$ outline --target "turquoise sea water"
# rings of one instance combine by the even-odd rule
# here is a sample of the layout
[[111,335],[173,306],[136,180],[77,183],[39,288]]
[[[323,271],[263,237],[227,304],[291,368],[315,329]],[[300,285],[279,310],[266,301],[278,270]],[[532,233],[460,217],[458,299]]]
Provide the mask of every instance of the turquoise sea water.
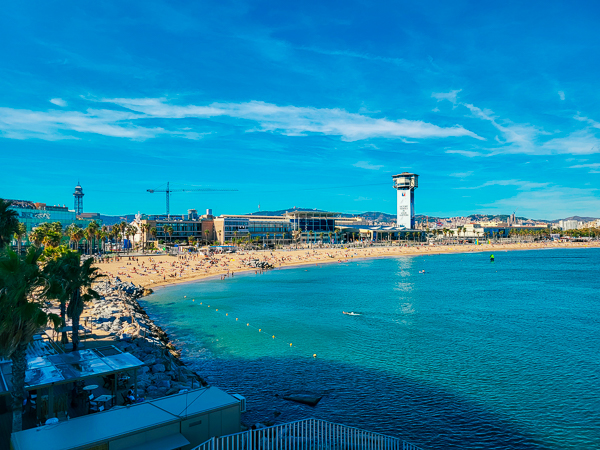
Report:
[[[493,264],[486,253],[374,259],[270,271],[263,274],[239,274],[224,281],[214,280],[162,288],[142,301],[143,306],[182,348],[184,359],[204,374],[212,385],[247,396],[248,410],[243,419],[248,425],[265,419],[278,423],[313,416],[397,436],[428,449],[470,448],[557,449],[600,448],[600,250],[596,249],[496,252]],[[324,397],[315,408],[282,400],[281,396],[290,393],[317,393]],[[360,313],[344,316],[343,311]]]

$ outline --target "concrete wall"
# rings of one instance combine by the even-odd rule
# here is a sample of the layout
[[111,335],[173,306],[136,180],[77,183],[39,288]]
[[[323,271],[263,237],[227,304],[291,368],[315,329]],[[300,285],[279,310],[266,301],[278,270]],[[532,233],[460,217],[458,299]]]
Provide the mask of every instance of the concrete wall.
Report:
[[112,441],[109,444],[109,450],[124,450],[147,442],[151,442],[157,439],[172,435],[180,432],[180,427],[178,423],[168,425],[139,433],[134,435]]
[[189,450],[202,443],[214,436],[219,436],[237,433],[240,431],[241,414],[239,404],[220,410],[181,421],[181,434],[190,441],[190,445],[183,448],[183,450]]

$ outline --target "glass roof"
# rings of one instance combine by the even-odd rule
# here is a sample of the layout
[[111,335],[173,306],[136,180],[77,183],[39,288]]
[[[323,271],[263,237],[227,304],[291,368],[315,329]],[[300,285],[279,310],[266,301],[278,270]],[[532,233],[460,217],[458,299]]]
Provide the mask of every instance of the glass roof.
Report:
[[[129,353],[124,353],[114,346],[100,348],[32,358],[28,359],[27,368],[25,378],[26,389],[46,386],[52,384],[63,384],[91,377],[124,371],[140,367],[145,364]],[[10,365],[8,361],[0,367],[0,395],[7,393],[11,389]]]

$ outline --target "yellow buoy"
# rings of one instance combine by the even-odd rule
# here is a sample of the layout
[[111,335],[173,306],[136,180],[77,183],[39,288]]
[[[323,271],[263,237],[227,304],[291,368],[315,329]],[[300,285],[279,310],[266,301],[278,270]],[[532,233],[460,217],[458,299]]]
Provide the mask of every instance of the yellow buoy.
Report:
[[238,321],[238,318],[236,318],[236,321]]
[[275,336],[273,334],[272,338],[275,339]]
[[228,316],[228,313],[226,313],[226,316]]
[[292,343],[288,344],[291,346],[289,347],[292,347]]
[[313,358],[316,358],[317,355],[315,354],[313,354]]
[[247,326],[249,326],[249,323],[247,323]]
[[261,329],[260,329],[257,331],[261,332]]
[[215,310],[218,311],[218,309]]

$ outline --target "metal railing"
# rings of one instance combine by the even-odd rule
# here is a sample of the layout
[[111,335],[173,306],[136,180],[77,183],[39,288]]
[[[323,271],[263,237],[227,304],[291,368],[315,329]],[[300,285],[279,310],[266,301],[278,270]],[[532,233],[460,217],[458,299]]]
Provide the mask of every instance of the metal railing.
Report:
[[316,419],[306,419],[289,423],[246,431],[230,435],[212,438],[191,450],[338,450],[422,450],[421,448],[400,439],[352,427]]

